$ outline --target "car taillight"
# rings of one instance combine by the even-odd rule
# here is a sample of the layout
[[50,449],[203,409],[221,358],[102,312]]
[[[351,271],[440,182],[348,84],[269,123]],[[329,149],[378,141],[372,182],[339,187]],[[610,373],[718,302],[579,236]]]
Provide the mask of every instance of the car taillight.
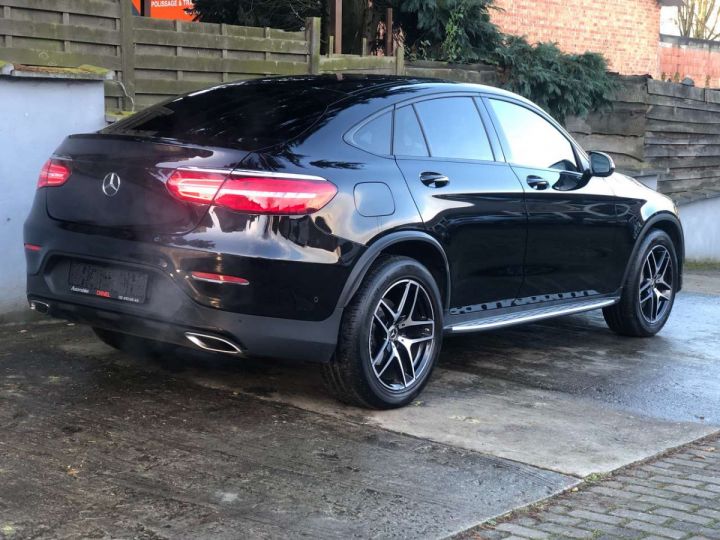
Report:
[[200,171],[179,169],[173,172],[167,182],[167,186],[173,195],[182,200],[197,203],[208,204],[212,202],[227,176],[226,174],[204,171]]
[[44,165],[41,171],[38,179],[37,188],[46,187],[53,187],[63,185],[69,177],[71,173],[70,168],[61,161],[56,159],[49,159]]
[[214,204],[237,211],[258,214],[300,215],[313,213],[325,206],[337,194],[337,189],[334,184],[324,180],[316,180],[252,177],[237,177],[233,176],[224,183],[216,197]]
[[168,189],[179,199],[195,203],[212,204],[240,212],[256,214],[301,215],[313,213],[325,206],[338,193],[335,185],[323,179],[312,179],[277,176],[268,177],[245,174],[234,174],[228,177],[221,173],[207,171],[179,169],[173,172],[168,181]]

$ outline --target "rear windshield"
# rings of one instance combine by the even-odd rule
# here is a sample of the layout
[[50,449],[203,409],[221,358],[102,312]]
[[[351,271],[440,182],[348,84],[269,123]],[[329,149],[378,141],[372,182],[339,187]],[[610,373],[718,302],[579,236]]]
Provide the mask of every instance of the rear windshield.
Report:
[[345,95],[328,88],[321,88],[295,80],[282,80],[274,79],[224,85],[188,94],[148,108],[104,129],[103,133],[122,134],[157,137],[211,146],[224,146],[254,151],[293,139],[308,129],[322,116],[328,106]]

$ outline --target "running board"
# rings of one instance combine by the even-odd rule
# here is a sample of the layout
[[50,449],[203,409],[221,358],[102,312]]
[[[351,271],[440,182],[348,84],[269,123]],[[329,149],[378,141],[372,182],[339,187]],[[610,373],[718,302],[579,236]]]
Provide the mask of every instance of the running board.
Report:
[[521,324],[538,321],[559,316],[574,314],[606,307],[618,302],[620,298],[604,298],[602,299],[586,300],[569,304],[535,308],[535,309],[486,317],[446,327],[446,331],[450,333],[457,333],[472,332],[496,329]]

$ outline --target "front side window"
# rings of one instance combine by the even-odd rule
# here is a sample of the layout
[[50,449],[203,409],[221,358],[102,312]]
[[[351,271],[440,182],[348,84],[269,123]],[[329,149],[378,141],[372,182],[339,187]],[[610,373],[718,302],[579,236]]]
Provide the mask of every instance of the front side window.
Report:
[[501,100],[489,99],[491,106],[500,123],[499,127],[505,136],[507,159],[510,163],[533,168],[553,169],[578,172],[576,158],[571,143],[558,129],[540,115],[526,108],[513,103]]
[[428,143],[431,156],[440,158],[482,160],[492,161],[494,158],[490,143],[479,113],[473,99],[469,97],[436,98],[414,104]]

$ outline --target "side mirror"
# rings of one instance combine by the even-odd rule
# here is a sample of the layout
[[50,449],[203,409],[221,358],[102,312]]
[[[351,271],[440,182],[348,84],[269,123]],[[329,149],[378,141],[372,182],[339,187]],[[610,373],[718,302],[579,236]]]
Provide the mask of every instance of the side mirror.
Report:
[[615,164],[612,158],[607,154],[600,152],[589,152],[590,162],[590,171],[593,177],[607,177],[612,175],[615,171]]

